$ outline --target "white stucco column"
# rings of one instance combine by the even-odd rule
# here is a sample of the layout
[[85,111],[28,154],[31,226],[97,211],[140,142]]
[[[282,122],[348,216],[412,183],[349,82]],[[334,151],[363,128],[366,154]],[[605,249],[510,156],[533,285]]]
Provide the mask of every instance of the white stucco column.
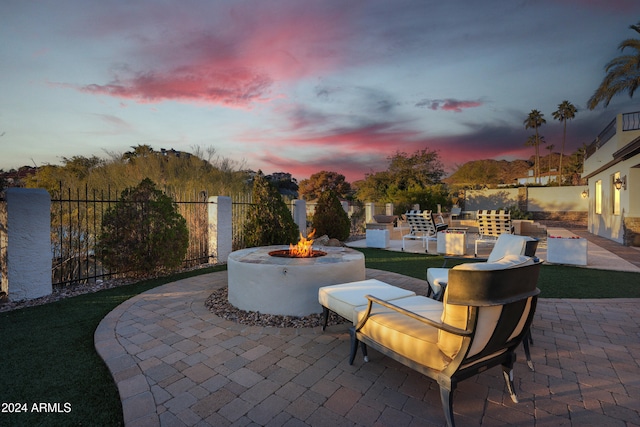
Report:
[[232,201],[230,197],[222,196],[213,196],[208,198],[208,228],[209,250],[215,264],[226,263],[229,255],[232,251],[233,238],[232,231]]
[[371,202],[367,202],[369,203],[365,203],[365,223],[369,223],[373,222],[373,217],[375,214],[375,204]]
[[385,214],[390,216],[394,215],[394,204],[392,203],[386,203],[385,206]]
[[306,206],[306,200],[296,199],[291,201],[292,207],[292,214],[294,222],[297,224],[300,232],[305,237],[307,237],[307,220],[306,213],[307,215]]
[[14,301],[39,298],[52,293],[51,269],[52,265],[51,236],[51,204],[50,197],[47,191],[43,189],[8,188],[6,192],[7,212],[7,284],[9,299]]

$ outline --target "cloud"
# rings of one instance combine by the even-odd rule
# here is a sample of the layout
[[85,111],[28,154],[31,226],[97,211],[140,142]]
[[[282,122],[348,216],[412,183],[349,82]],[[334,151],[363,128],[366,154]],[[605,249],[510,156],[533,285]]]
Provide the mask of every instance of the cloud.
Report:
[[425,107],[435,111],[440,110],[458,112],[458,113],[463,111],[463,109],[474,108],[482,106],[484,102],[478,101],[461,100],[451,99],[439,99],[433,100],[427,99],[423,99],[415,104],[416,107]]
[[110,83],[104,85],[94,84],[84,86],[78,89],[84,92],[94,94],[105,95],[132,100],[143,103],[155,103],[170,100],[209,103],[241,107],[263,99],[266,95],[272,82],[268,76],[254,73],[249,70],[223,70],[184,67],[167,73],[157,72],[142,73],[130,78],[121,79],[117,78]]
[[271,99],[278,83],[288,84],[335,69],[347,56],[340,47],[349,39],[339,24],[342,20],[339,9],[307,7],[295,2],[283,8],[272,7],[260,2],[250,13],[235,6],[220,6],[209,22],[197,22],[198,16],[191,16],[194,28],[182,28],[181,23],[176,23],[164,31],[135,33],[135,27],[130,28],[122,63],[117,65],[118,73],[109,83],[96,82],[78,87],[83,92],[134,100],[143,103],[155,103],[169,100],[215,104],[229,107],[245,107],[253,103]]

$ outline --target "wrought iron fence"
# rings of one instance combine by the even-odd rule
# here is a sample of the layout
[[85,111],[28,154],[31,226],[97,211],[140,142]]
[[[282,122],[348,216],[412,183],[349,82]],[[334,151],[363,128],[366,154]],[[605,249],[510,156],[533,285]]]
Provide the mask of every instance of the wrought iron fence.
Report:
[[232,249],[236,250],[245,248],[245,237],[244,233],[245,229],[245,224],[249,208],[252,204],[252,196],[251,192],[246,194],[240,194],[232,197]]
[[[117,201],[118,191],[110,188],[106,190],[72,189],[61,188],[52,196],[51,210],[52,282],[55,286],[73,283],[84,283],[114,276],[126,272],[107,270],[96,255],[96,245],[105,214]],[[184,268],[208,263],[211,255],[208,249],[208,219],[206,194],[200,193],[195,195],[183,194],[170,194],[176,203],[180,213],[186,220],[189,233],[189,244],[183,264]]]

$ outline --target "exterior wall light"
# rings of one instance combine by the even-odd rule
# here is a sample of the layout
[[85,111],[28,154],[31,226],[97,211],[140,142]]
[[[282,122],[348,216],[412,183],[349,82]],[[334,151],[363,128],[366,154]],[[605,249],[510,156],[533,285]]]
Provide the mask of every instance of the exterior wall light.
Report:
[[613,183],[617,191],[622,189],[626,190],[627,186],[626,179],[626,174],[622,179],[618,178]]
[[582,191],[581,196],[584,200],[585,199],[589,197],[589,191],[590,190],[586,189]]

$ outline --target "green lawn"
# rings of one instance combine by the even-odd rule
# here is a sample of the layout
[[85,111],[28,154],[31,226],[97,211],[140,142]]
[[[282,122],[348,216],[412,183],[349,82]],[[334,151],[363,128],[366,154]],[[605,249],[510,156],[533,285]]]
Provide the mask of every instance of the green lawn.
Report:
[[[93,334],[101,319],[120,303],[148,289],[186,277],[222,270],[226,267],[216,267],[179,274],[159,279],[147,280],[131,285],[79,296],[46,305],[0,313],[0,403],[26,404],[29,413],[0,413],[0,426],[74,425],[111,426],[122,424],[122,411],[116,387],[106,367],[94,349]],[[611,298],[624,297],[640,298],[640,274],[597,270],[562,266],[543,266],[539,284],[542,298]],[[385,251],[377,249],[363,249],[367,267],[396,272],[423,279],[426,267],[441,267],[443,257]],[[70,413],[32,413],[33,405],[41,403],[59,404],[62,411],[66,410],[65,403],[70,403]]]

